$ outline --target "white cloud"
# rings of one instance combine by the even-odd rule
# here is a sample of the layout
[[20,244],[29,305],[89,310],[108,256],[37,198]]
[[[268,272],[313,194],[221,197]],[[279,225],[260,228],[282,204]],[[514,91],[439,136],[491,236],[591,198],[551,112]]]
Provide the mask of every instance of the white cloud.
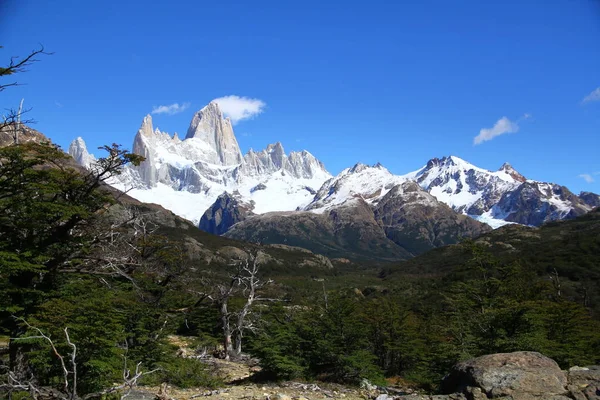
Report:
[[600,87],[598,87],[589,94],[582,100],[582,104],[583,104],[596,101],[600,101]]
[[583,179],[588,183],[593,183],[595,181],[593,177],[589,174],[581,174],[577,177],[579,177]]
[[214,100],[219,106],[224,115],[230,118],[233,124],[235,124],[242,120],[249,119],[263,112],[264,108],[267,105],[261,100],[233,95],[218,98]]
[[[518,132],[519,128],[518,123],[510,121],[507,117],[502,117],[496,122],[492,128],[485,128],[481,129],[478,135],[474,139],[474,145],[478,145],[486,141],[492,140],[494,138],[501,135],[509,133],[514,133]],[[530,114],[525,114],[519,121],[530,117]]]
[[174,103],[170,105],[166,105],[154,106],[151,112],[153,114],[162,114],[173,115],[185,111],[190,105],[189,101],[180,105],[179,103]]

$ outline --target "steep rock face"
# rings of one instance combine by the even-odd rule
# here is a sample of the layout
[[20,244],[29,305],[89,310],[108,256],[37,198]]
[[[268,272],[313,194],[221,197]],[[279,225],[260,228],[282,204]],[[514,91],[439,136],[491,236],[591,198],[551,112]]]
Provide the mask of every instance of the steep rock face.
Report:
[[241,201],[239,194],[233,195],[226,192],[219,196],[213,205],[205,212],[200,220],[199,228],[204,231],[218,235],[221,235],[228,231],[231,226],[246,219],[255,214],[251,211],[253,207],[251,204],[246,204]]
[[143,182],[145,184],[149,187],[157,186],[157,175],[154,146],[155,142],[152,119],[151,115],[147,115],[143,120],[141,125],[136,135],[135,136],[132,149],[133,153],[143,156],[145,159],[139,166],[135,168]]
[[224,117],[217,103],[211,102],[195,114],[191,122],[187,132],[186,139],[196,138],[205,143],[214,151],[209,155],[203,161],[219,165],[226,166],[236,165],[242,163],[242,157],[238,143],[235,137],[230,119]]
[[417,255],[440,246],[456,243],[466,237],[475,237],[492,229],[488,226],[456,212],[422,189],[416,182],[408,181],[392,188],[377,204],[374,208],[375,219],[380,222],[388,238],[412,254]]
[[278,171],[282,171],[292,177],[300,179],[313,179],[317,178],[328,179],[330,175],[325,168],[323,164],[307,151],[297,152],[291,152],[288,157],[285,153],[284,148],[280,142],[268,145],[266,149],[257,152],[251,149],[244,157],[244,162],[242,169],[244,175],[253,176],[259,176],[267,174],[271,174]]
[[506,193],[502,197],[494,207],[493,212],[503,217],[507,221],[513,222],[525,225],[537,226],[550,221],[575,218],[590,211],[591,207],[585,203],[580,198],[569,191],[566,187],[554,184],[527,181],[514,190]]
[[322,162],[315,158],[312,154],[305,150],[298,152],[291,152],[288,157],[284,168],[286,172],[297,178],[311,179],[316,176],[329,177],[330,176]]
[[86,145],[84,141],[80,136],[70,144],[69,148],[68,153],[77,163],[85,168],[88,168],[96,162],[96,158],[88,152]]

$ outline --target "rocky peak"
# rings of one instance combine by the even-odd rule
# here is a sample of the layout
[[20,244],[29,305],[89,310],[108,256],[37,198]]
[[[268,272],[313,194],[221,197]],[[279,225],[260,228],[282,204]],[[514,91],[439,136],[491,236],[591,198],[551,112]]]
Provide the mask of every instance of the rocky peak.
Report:
[[266,149],[266,152],[269,156],[275,167],[279,169],[283,167],[286,161],[286,157],[284,149],[280,141],[273,144],[269,144]]
[[217,103],[213,101],[197,112],[192,119],[186,135],[186,139],[198,139],[207,144],[215,151],[215,155],[210,157],[210,160],[202,160],[207,162],[225,166],[233,165],[242,163],[242,157],[238,143],[235,137],[230,119],[224,117]]
[[600,207],[600,195],[596,194],[592,192],[585,192],[585,191],[580,193],[579,197],[584,203],[593,208],[598,207]]
[[251,149],[244,157],[244,164],[243,168],[246,174],[254,176],[273,173],[277,171],[287,174],[296,178],[309,179],[318,178],[324,180],[330,177],[323,164],[310,153],[305,150],[298,152],[292,152],[287,156],[281,143],[279,142],[273,144],[269,144],[265,150],[258,152]]
[[521,182],[525,182],[527,179],[513,168],[512,165],[507,162],[505,162],[500,168],[498,171],[507,173],[509,175],[516,181]]
[[154,162],[154,151],[151,144],[155,136],[152,118],[150,115],[146,115],[143,120],[141,125],[134,139],[132,150],[134,153],[142,156],[146,159],[139,166],[135,167],[138,171],[143,182],[150,187],[156,186],[157,180],[157,174]]
[[69,146],[68,154],[80,165],[88,169],[96,160],[94,156],[88,152],[85,142],[81,137],[76,138]]
[[358,162],[348,171],[351,173],[359,173],[369,168],[369,166],[365,164]]
[[153,127],[153,121],[151,115],[147,114],[144,118],[140,127],[138,131],[138,133],[147,137],[152,137],[154,132]]
[[312,179],[316,177],[325,178],[329,178],[330,174],[325,168],[324,164],[311,154],[309,151],[304,150],[300,152],[292,152],[290,153],[285,166],[285,170],[297,178]]
[[223,234],[233,225],[244,220],[250,216],[254,215],[252,211],[254,205],[243,202],[239,193],[230,194],[226,192],[219,195],[213,205],[206,210],[199,223],[199,229],[203,230],[207,232],[219,235]]

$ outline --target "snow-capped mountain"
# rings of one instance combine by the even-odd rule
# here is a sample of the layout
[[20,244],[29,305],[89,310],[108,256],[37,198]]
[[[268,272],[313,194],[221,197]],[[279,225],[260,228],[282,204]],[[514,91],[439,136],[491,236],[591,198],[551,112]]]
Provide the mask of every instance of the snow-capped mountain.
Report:
[[[271,144],[264,150],[257,152],[250,150],[243,158],[230,121],[224,117],[216,102],[212,102],[193,116],[185,138],[181,140],[176,133],[172,136],[155,128],[150,114],[145,117],[133,141],[133,152],[147,158],[138,167],[128,166],[123,173],[110,183],[140,201],[158,204],[197,224],[205,211],[225,192],[234,194],[255,213],[274,211],[289,211],[304,207],[310,202],[322,183],[332,177],[322,163],[307,151],[286,153],[280,143]],[[69,153],[81,164],[88,167],[94,158],[88,154],[82,139],[78,138],[70,146]]]
[[[508,164],[495,171],[489,171],[475,166],[455,156],[431,159],[423,168],[405,175],[395,175],[379,164],[370,166],[359,163],[332,178],[323,164],[307,151],[285,153],[281,142],[274,143],[259,151],[250,150],[246,155],[242,156],[230,119],[224,117],[217,103],[212,102],[194,114],[183,141],[176,133],[172,136],[154,127],[151,115],[145,117],[133,141],[133,152],[147,158],[139,167],[128,167],[111,184],[141,201],[159,204],[179,215],[196,223],[203,219],[202,227],[221,234],[233,225],[247,218],[270,212],[304,210],[315,214],[331,212],[358,199],[374,210],[394,187],[413,181],[437,201],[446,205],[456,212],[496,227],[509,223],[516,223],[536,226],[548,221],[572,218],[587,212],[600,204],[600,196],[592,193],[573,194],[564,186],[527,179]],[[82,165],[89,169],[96,159],[88,153],[83,139],[78,138],[70,146],[69,153]],[[429,198],[422,195],[408,196],[412,200]]]
[[506,163],[497,171],[489,171],[475,166],[455,156],[433,158],[422,168],[414,172],[404,175],[404,178],[414,180],[438,199],[459,212],[496,227],[509,223],[515,223],[537,226],[549,221],[576,217],[590,211],[592,207],[593,195],[589,201],[572,194],[567,188],[559,185],[529,180],[515,170],[510,164]]
[[77,163],[85,168],[89,168],[92,164],[96,162],[96,159],[93,154],[90,154],[87,149],[86,145],[84,141],[80,136],[70,144],[68,152],[74,159]]
[[361,163],[357,163],[351,168],[346,169],[336,176],[328,180],[323,184],[314,197],[311,203],[303,209],[315,212],[323,212],[343,203],[350,198],[359,197],[371,204],[376,202],[384,196],[395,186],[404,182],[408,179],[393,174],[380,164],[369,166]]

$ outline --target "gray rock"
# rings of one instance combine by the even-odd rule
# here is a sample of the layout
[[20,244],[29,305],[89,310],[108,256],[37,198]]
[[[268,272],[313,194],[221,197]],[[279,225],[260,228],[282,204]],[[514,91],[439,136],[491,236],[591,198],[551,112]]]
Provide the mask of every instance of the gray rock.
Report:
[[216,157],[213,159],[206,159],[202,161],[225,166],[239,164],[243,161],[239,146],[234,134],[231,122],[228,118],[224,118],[222,113],[217,103],[213,101],[196,113],[193,117],[187,132],[186,139],[193,138],[199,139],[206,143],[215,151]]
[[566,393],[567,377],[565,372],[561,370],[555,361],[536,352],[513,352],[487,355],[456,364],[442,383],[442,389],[443,393],[464,392],[470,387],[480,388],[490,398],[512,397],[517,398],[534,398],[541,396],[546,399],[556,395],[562,395]]
[[279,393],[276,394],[271,396],[269,396],[269,400],[291,400],[293,399],[289,396],[285,394]]

